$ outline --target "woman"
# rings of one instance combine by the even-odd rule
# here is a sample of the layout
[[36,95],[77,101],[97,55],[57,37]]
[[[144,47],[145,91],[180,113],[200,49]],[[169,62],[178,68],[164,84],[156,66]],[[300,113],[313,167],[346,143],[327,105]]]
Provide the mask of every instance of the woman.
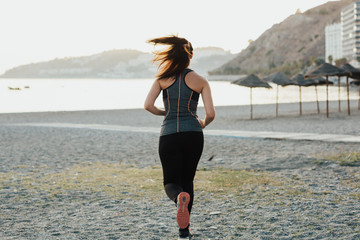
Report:
[[[207,80],[188,68],[193,55],[193,49],[191,43],[185,39],[174,36],[151,39],[148,43],[165,45],[169,45],[168,49],[161,51],[155,52],[154,62],[158,62],[159,66],[159,71],[145,101],[144,108],[153,114],[163,116],[164,118],[161,128],[159,143],[159,153],[163,171],[163,180],[165,191],[168,197],[177,204],[178,208],[177,215],[177,222],[179,226],[179,233],[180,237],[186,237],[190,236],[189,227],[191,210],[194,197],[193,182],[197,166],[202,153],[204,140],[202,129],[206,127],[215,117],[215,110],[213,104],[210,87]],[[202,97],[205,109],[205,119],[199,119],[196,113],[199,95],[203,96]],[[163,98],[165,110],[157,108],[154,104],[161,91],[163,92]]]

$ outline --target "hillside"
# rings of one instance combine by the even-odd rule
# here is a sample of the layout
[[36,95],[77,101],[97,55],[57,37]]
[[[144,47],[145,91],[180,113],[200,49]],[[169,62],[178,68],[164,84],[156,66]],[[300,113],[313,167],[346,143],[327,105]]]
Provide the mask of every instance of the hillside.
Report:
[[151,67],[151,56],[136,50],[112,50],[89,56],[64,58],[51,60],[51,61],[28,64],[16,67],[5,72],[1,77],[6,78],[103,78],[101,77],[108,78],[122,77],[126,78],[146,76],[153,74]]
[[[112,50],[89,56],[56,59],[49,61],[29,64],[16,67],[5,72],[0,78],[153,78],[156,74],[156,66],[152,64],[153,55],[135,50],[121,49],[123,50]],[[195,69],[202,75],[207,75],[208,71],[222,65],[232,59],[234,55],[220,48],[209,47],[207,48],[198,48],[194,50],[194,56],[191,67]]]
[[200,74],[206,76],[210,70],[212,70],[220,66],[234,58],[236,55],[232,54],[228,51],[224,51],[222,48],[212,47],[207,47],[203,48],[195,48],[194,51],[194,56],[191,62],[191,66],[190,67],[195,70]]
[[309,10],[303,13],[297,13],[290,16],[282,22],[274,25],[266,31],[256,40],[251,43],[246,49],[242,51],[232,60],[209,73],[218,75],[225,74],[244,74],[255,73],[261,75],[265,75],[277,71],[282,71],[288,75],[292,75],[312,64],[315,62],[320,63],[324,61],[325,51],[325,34],[324,29],[326,25],[340,21],[340,14],[342,9],[354,0],[344,0],[340,1],[332,1]]

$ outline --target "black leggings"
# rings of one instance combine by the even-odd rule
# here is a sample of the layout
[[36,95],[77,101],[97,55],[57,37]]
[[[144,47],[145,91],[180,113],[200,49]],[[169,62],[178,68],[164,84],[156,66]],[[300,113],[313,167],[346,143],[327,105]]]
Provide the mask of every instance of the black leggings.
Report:
[[159,153],[163,171],[163,181],[166,194],[170,199],[176,203],[178,194],[181,192],[186,192],[190,194],[190,202],[188,206],[189,214],[191,210],[194,196],[193,183],[198,163],[200,159],[203,150],[204,140],[202,132],[181,132],[173,134],[161,136],[159,140]]

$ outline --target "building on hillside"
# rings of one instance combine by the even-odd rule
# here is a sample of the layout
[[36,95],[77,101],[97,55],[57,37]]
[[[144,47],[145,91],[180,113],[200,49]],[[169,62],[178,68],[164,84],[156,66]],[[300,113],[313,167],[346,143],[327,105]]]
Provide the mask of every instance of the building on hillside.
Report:
[[360,1],[356,1],[343,8],[341,12],[341,18],[342,40],[342,57],[346,58],[350,62],[355,65],[359,65],[357,60],[360,55]]
[[334,63],[334,60],[342,58],[342,32],[341,23],[337,23],[335,24],[327,25],[325,28],[325,61],[329,63],[329,57],[330,55],[332,59],[332,63]]

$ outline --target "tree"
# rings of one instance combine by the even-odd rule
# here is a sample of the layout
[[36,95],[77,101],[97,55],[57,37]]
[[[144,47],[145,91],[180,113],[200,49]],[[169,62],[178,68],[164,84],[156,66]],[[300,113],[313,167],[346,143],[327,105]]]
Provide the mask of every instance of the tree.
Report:
[[329,55],[328,58],[329,63],[332,64],[333,58],[333,56],[331,55]]
[[316,62],[316,57],[312,56],[309,58],[309,64],[312,65]]
[[341,58],[336,60],[335,61],[335,65],[338,66],[342,66],[343,64],[347,63],[347,59],[345,58]]

